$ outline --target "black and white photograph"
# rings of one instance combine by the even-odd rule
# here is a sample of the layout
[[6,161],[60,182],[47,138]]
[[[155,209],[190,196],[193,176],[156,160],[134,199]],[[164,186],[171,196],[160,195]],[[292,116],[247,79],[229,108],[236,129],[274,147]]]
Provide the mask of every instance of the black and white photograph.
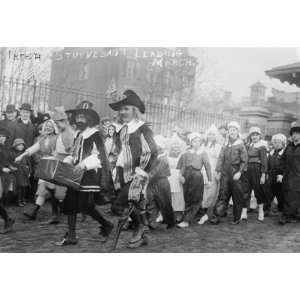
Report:
[[55,48],[1,47],[1,105],[2,119],[0,124],[1,160],[1,216],[3,223],[1,231],[0,250],[4,252],[260,252],[298,252],[298,247],[300,212],[300,165],[298,147],[300,140],[300,48],[144,47],[69,47]]
[[173,299],[286,299],[297,298],[300,240],[300,43],[298,29],[298,7],[296,1],[287,0],[283,3],[260,1],[197,1],[191,0],[157,1],[61,1],[12,0],[1,5],[0,66],[0,263],[1,299],[35,300],[78,299]]

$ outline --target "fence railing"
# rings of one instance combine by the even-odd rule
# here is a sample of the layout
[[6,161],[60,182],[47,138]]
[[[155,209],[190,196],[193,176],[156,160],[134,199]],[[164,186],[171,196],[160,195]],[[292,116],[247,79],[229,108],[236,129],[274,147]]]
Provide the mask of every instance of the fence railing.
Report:
[[240,118],[236,116],[230,116],[221,114],[204,112],[200,111],[184,110],[173,106],[154,103],[146,103],[146,119],[152,123],[153,130],[158,133],[167,134],[176,127],[182,130],[187,131],[191,131],[204,132],[213,124],[218,127],[222,125],[226,124],[234,120],[240,123],[240,125],[243,132],[247,129],[247,120]]
[[[109,101],[103,94],[80,90],[68,87],[57,86],[46,82],[28,81],[4,77],[0,79],[0,95],[1,99],[0,110],[3,112],[7,104],[14,104],[18,106],[25,102],[29,103],[38,111],[44,112],[56,106],[62,105],[68,108],[75,107],[76,104],[84,100],[90,101],[94,104],[95,108],[99,113],[101,117],[113,117],[113,112],[108,105]],[[151,123],[154,133],[167,134],[176,126],[186,131],[197,131],[199,132],[207,130],[212,124],[219,126],[233,120],[238,121],[243,129],[246,129],[247,124],[247,120],[234,116],[230,116],[221,114],[209,113],[200,111],[184,110],[173,106],[156,103],[148,103],[146,105],[146,112],[145,117],[147,121]]]

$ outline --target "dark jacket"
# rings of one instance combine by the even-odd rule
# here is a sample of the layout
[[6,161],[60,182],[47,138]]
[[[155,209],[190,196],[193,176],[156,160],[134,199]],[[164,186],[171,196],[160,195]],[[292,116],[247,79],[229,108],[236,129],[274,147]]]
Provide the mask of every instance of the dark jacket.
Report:
[[177,164],[177,169],[180,169],[181,174],[185,177],[186,172],[189,167],[191,167],[196,170],[201,171],[203,167],[205,167],[206,173],[209,181],[213,180],[212,179],[212,172],[211,167],[207,153],[204,150],[203,152],[199,154],[195,153],[191,150],[189,150],[183,154],[180,158]]
[[261,142],[260,141],[255,144],[249,143],[251,144],[247,145],[248,160],[248,164],[252,164],[252,163],[260,165],[261,173],[266,173],[267,171],[268,160],[267,155],[267,149],[265,145]]
[[0,120],[0,128],[4,128],[7,129],[9,124],[13,121],[9,121],[9,120],[5,118],[6,119]]
[[9,148],[5,145],[0,145],[0,178],[2,182],[3,189],[3,193],[5,194],[9,191],[11,186],[12,186],[12,191],[15,191],[16,185],[16,178],[12,170],[10,173],[6,173],[2,172],[3,168],[7,168],[11,169],[11,168],[13,164],[13,157]]
[[8,168],[12,165],[13,161],[13,157],[10,150],[6,145],[1,145],[0,143],[0,174],[2,173],[2,169],[4,168]]
[[85,135],[78,134],[75,138],[73,157],[75,165],[81,162],[87,158],[96,150],[98,153],[98,158],[101,163],[101,168],[91,169],[85,171],[81,183],[80,191],[93,192],[102,190],[107,191],[112,190],[112,178],[109,163],[107,158],[104,144],[103,139],[99,131],[95,129],[90,129],[89,134]]
[[239,171],[243,172],[247,170],[248,157],[247,152],[245,145],[241,139],[238,139],[232,143],[228,142],[224,144],[221,150],[216,167],[216,172],[220,172],[223,174],[228,174],[232,176]]
[[170,169],[167,156],[166,154],[162,154],[160,155],[159,155],[153,165],[153,167],[149,174],[149,184],[153,184],[158,180],[162,178],[166,178],[170,176],[171,176]]
[[119,154],[122,150],[126,152],[128,151],[131,154],[126,156],[126,160],[122,171],[123,175],[118,172],[119,181],[123,183],[126,183],[132,180],[132,176],[135,171],[135,167],[139,167],[146,172],[150,172],[158,154],[156,144],[153,137],[153,133],[151,129],[145,124],[143,124],[133,132],[126,134],[122,128],[118,134],[116,142],[118,151]]
[[27,148],[33,145],[34,139],[35,129],[34,131],[34,126],[29,120],[28,124],[23,123],[21,119],[20,118],[16,120],[9,123],[7,128],[10,134],[8,141],[8,146],[12,146],[13,142],[16,138],[20,138],[24,140],[25,144],[25,148]]
[[296,145],[293,143],[289,143],[291,144],[288,144],[282,156],[283,170],[284,177],[283,181],[284,187],[285,189],[300,192],[300,144]]
[[[29,178],[32,170],[31,169],[30,157],[26,156],[19,162],[17,163],[12,163],[13,167],[18,168],[16,169],[18,170],[13,172],[16,178],[17,184],[19,186],[26,187],[30,185],[30,183]],[[13,160],[24,152],[25,151],[19,151],[15,149],[11,149],[11,153]]]
[[284,149],[280,149],[282,150],[275,150],[271,151],[268,157],[268,174],[270,178],[276,178],[278,174],[279,175],[283,175],[284,170],[284,166],[282,158],[283,152],[284,154]]

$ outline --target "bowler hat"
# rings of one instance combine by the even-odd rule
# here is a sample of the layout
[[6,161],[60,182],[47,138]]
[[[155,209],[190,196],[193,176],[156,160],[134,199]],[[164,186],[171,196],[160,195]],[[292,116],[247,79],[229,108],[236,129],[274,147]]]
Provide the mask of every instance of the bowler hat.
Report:
[[25,110],[31,112],[32,110],[31,105],[28,103],[22,103],[21,108],[20,106],[20,110]]
[[6,107],[6,109],[5,113],[9,113],[16,112],[17,111],[15,107],[16,106],[12,104],[8,104]]
[[69,110],[66,111],[67,115],[69,113],[71,114],[71,118],[74,123],[75,119],[75,116],[79,114],[83,114],[88,116],[91,117],[91,118],[93,122],[92,126],[94,126],[100,123],[100,117],[96,111],[92,109],[93,105],[94,104],[88,101],[83,101],[77,105],[75,109]]
[[111,103],[109,105],[113,110],[118,111],[120,110],[122,106],[126,106],[126,105],[130,106],[134,106],[138,108],[141,113],[144,114],[145,112],[145,106],[144,104],[138,95],[132,90],[126,90],[123,94],[123,96],[121,100],[117,102]]

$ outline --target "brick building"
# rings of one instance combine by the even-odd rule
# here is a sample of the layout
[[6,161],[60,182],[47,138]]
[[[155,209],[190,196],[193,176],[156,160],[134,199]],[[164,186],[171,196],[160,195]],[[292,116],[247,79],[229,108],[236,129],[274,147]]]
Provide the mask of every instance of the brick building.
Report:
[[[156,103],[171,104],[180,107],[185,100],[193,96],[196,73],[197,61],[195,57],[189,55],[188,48],[65,48],[53,55],[52,63],[50,85],[58,87],[56,91],[51,91],[49,101],[49,106],[63,105],[67,108],[73,107],[79,102],[83,100],[89,100],[93,102],[96,108],[102,116],[106,116],[112,113],[107,104],[112,101],[112,95],[116,93],[121,93],[124,89],[131,88],[137,91],[145,101]],[[69,88],[70,93],[60,93],[59,88]],[[80,90],[80,94],[76,93]]]

